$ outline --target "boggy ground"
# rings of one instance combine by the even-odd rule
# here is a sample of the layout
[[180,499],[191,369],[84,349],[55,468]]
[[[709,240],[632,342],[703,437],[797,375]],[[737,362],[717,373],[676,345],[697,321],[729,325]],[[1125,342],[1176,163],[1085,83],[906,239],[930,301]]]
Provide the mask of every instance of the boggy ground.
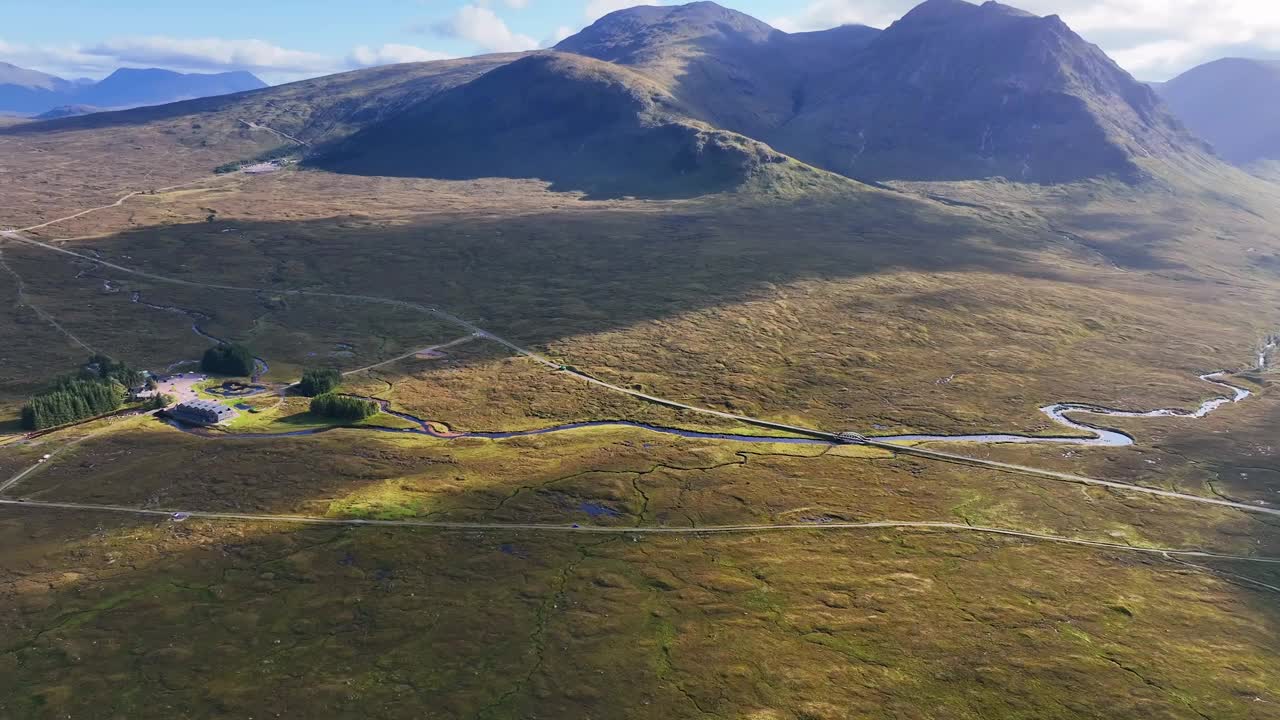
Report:
[[1270,679],[1280,672],[1274,604],[1219,577],[1161,559],[952,533],[876,531],[721,537],[568,537],[509,532],[449,532],[400,529],[295,529],[257,525],[122,521],[114,516],[0,511],[0,536],[8,549],[1,566],[0,714],[12,718],[312,715],[350,718],[723,717],[806,719],[859,717],[1050,718],[1280,718],[1280,700]]

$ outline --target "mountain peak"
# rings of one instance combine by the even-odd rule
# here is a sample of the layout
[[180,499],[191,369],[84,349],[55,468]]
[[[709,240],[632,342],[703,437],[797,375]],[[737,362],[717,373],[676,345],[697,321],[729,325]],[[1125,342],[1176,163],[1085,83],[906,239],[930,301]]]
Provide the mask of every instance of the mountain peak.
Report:
[[1037,16],[1020,9],[991,0],[980,5],[962,0],[925,0],[910,11],[894,24],[899,25],[908,25],[920,23],[947,23],[959,21],[980,19],[987,20],[1006,18],[1033,18]]
[[604,16],[580,32],[560,42],[554,49],[615,62],[633,63],[642,55],[658,52],[663,48],[696,42],[738,45],[752,45],[766,42],[778,33],[776,29],[748,15],[722,6],[714,2],[705,1],[673,6],[640,6],[617,11]]

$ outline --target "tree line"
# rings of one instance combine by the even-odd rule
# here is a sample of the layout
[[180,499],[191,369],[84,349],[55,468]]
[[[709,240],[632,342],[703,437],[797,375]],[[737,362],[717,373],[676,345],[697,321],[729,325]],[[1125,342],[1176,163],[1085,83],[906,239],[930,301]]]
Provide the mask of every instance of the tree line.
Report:
[[142,385],[143,375],[125,364],[103,355],[93,355],[78,373],[64,376],[55,380],[47,390],[32,397],[22,409],[21,422],[25,429],[36,430],[54,427],[113,412],[120,408],[128,396],[129,388]]
[[381,411],[378,404],[372,401],[359,398],[331,393],[326,393],[314,397],[310,403],[310,410],[312,414],[327,417],[349,420],[361,420],[372,416]]

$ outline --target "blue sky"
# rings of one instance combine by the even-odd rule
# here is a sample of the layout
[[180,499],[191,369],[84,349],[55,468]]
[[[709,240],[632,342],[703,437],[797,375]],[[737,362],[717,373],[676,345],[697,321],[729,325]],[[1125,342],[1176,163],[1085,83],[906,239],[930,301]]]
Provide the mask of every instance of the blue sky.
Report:
[[[274,83],[372,65],[544,47],[608,12],[636,3],[623,0],[219,0],[0,0],[0,60],[68,77],[101,77],[117,67],[164,67],[188,71],[249,70]],[[1161,80],[1200,62],[1229,54],[1280,58],[1280,0],[1014,0],[1010,3],[1039,14],[1059,14],[1077,31],[1106,50],[1119,62],[1142,79]],[[721,0],[726,4],[789,31],[821,29],[847,23],[862,23],[882,27],[909,10],[915,0]]]

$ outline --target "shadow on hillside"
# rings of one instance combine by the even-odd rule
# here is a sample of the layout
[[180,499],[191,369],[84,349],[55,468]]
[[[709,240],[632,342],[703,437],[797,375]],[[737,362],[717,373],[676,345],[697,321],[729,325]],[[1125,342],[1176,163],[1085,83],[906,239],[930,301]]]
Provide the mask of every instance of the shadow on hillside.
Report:
[[[227,222],[193,223],[130,231],[92,241],[104,259],[193,282],[259,287],[271,292],[302,289],[375,296],[439,306],[521,343],[540,345],[570,336],[630,326],[704,308],[774,297],[775,286],[805,280],[837,280],[892,272],[986,272],[1047,279],[1073,279],[1036,252],[1055,240],[1050,236],[1028,236],[901,196],[870,192],[824,201],[715,205],[698,203],[627,207],[569,206],[501,217],[465,213],[421,217],[410,225],[384,226],[380,221],[349,217],[297,222]],[[130,276],[110,271],[126,283]]]

